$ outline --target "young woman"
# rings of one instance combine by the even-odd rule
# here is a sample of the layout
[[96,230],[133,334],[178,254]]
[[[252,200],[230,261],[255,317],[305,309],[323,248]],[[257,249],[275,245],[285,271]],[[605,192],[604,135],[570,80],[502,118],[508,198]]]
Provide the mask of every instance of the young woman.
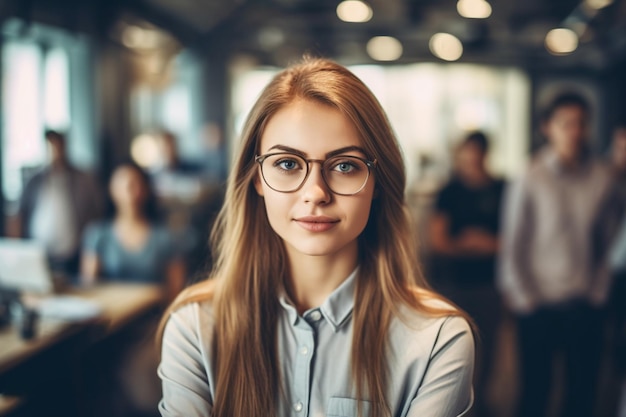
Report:
[[159,374],[163,382],[162,416],[387,416],[452,417],[463,415],[471,407],[474,342],[470,327],[459,311],[428,290],[418,268],[404,197],[405,173],[400,150],[382,108],[367,87],[345,68],[327,60],[309,60],[279,73],[263,92],[245,124],[242,147],[229,181],[226,199],[214,236],[218,258],[213,278],[188,289],[177,299],[166,317]]
[[118,165],[114,170],[109,183],[110,200],[109,220],[90,225],[85,232],[81,265],[81,275],[84,283],[89,284],[99,279],[112,279],[125,281],[163,284],[168,295],[172,300],[184,286],[185,276],[185,265],[171,233],[156,220],[156,200],[149,177],[138,165],[130,161]]

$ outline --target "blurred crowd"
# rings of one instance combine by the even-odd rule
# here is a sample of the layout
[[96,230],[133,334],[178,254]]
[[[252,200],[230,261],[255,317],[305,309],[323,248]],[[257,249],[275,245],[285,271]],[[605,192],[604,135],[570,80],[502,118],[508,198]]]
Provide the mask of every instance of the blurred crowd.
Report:
[[162,284],[171,300],[186,285],[189,276],[206,271],[209,266],[204,263],[210,257],[207,240],[211,222],[221,203],[221,185],[204,177],[201,167],[182,162],[178,157],[175,136],[169,132],[162,132],[156,137],[157,149],[161,152],[160,163],[153,169],[144,169],[132,159],[122,161],[114,166],[103,181],[73,166],[68,157],[66,138],[63,132],[45,131],[49,157],[47,164],[35,172],[26,183],[21,197],[14,235],[38,241],[45,247],[53,274],[71,284],[89,285],[108,280]]
[[[493,370],[499,331],[503,317],[511,317],[515,326],[519,381],[516,417],[626,415],[625,395],[600,393],[601,380],[609,378],[612,386],[623,384],[626,358],[625,328],[626,216],[626,126],[615,126],[608,157],[593,156],[588,132],[592,110],[584,97],[572,92],[562,92],[542,111],[540,128],[546,144],[533,155],[524,173],[507,184],[490,175],[485,164],[489,142],[481,131],[468,135],[456,149],[453,177],[437,196],[430,225],[431,258],[429,274],[434,286],[474,317],[479,333],[480,346],[476,378],[476,416],[496,415],[486,399],[487,381]],[[610,369],[611,375],[601,375],[600,369]]]
[[[87,288],[100,283],[117,282],[161,285],[166,303],[172,301],[189,282],[205,277],[211,261],[208,239],[211,223],[221,204],[222,194],[221,185],[204,173],[201,167],[180,162],[176,150],[176,139],[170,132],[163,132],[154,138],[161,153],[159,165],[147,171],[130,158],[115,165],[104,181],[73,166],[68,157],[66,138],[62,132],[46,131],[44,136],[48,147],[48,162],[31,176],[25,184],[13,233],[17,237],[35,240],[45,248],[52,274],[59,284]],[[98,390],[94,411],[104,415],[130,416],[154,415],[161,393],[156,371],[159,360],[154,341],[160,317],[160,312],[143,323],[109,352],[96,380],[104,382]]]

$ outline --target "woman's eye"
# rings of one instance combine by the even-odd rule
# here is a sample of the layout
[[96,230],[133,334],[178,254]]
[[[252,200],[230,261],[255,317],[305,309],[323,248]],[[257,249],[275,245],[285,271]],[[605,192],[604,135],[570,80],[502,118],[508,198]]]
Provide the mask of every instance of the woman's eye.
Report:
[[298,169],[299,165],[297,161],[292,159],[283,159],[278,161],[273,165],[280,168],[284,170],[291,170]]
[[358,168],[354,163],[350,162],[339,162],[334,165],[333,170],[342,173],[350,173],[358,169]]

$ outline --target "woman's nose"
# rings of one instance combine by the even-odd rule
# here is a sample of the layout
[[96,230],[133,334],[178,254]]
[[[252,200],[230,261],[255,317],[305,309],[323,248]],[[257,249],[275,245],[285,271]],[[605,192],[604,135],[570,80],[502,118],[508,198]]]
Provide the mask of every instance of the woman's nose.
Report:
[[308,177],[303,185],[301,190],[303,199],[306,202],[317,204],[324,204],[329,202],[331,198],[331,192],[326,183],[323,177],[321,167],[317,164],[312,164],[311,170]]

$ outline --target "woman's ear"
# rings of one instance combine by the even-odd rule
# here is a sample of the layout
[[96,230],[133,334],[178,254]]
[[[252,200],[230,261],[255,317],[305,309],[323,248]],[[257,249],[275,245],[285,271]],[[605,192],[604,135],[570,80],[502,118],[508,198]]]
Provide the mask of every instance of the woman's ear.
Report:
[[264,197],[264,192],[262,184],[261,174],[258,171],[254,179],[254,186],[259,196]]

